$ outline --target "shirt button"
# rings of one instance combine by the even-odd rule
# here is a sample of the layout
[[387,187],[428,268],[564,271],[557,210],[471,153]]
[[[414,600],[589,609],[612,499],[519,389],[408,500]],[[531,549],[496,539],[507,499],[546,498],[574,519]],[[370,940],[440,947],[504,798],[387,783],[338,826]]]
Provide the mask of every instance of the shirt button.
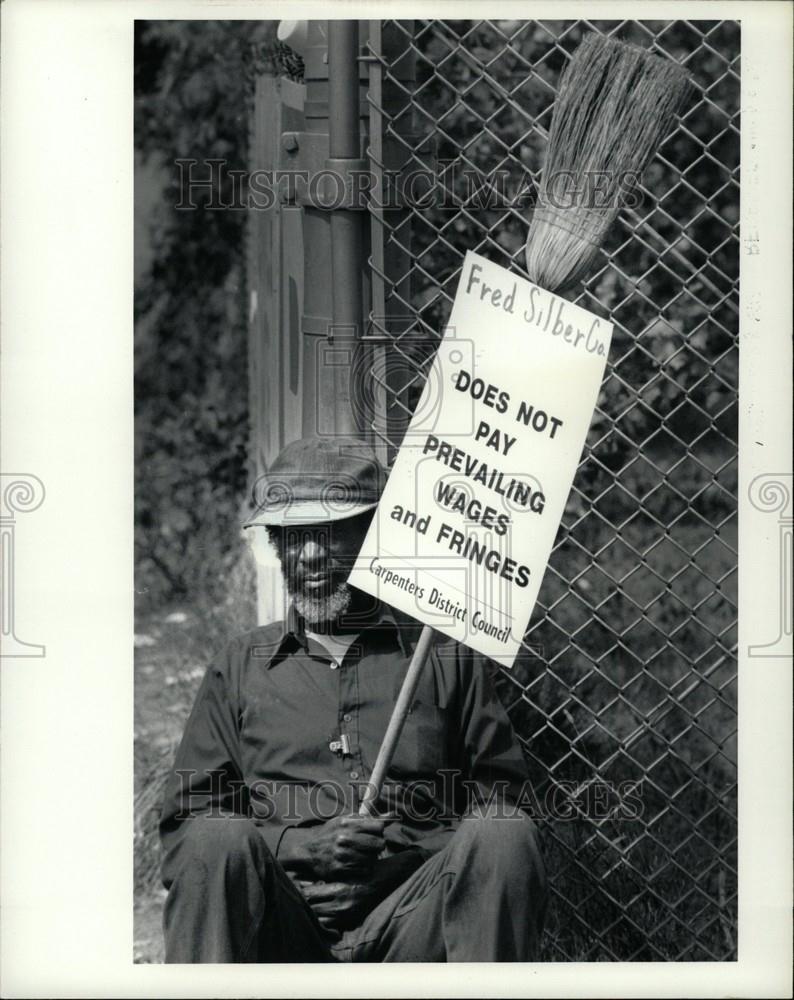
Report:
[[343,718],[345,722],[350,722],[352,718],[350,714],[344,714]]
[[359,777],[359,773],[355,770],[350,772],[350,778],[353,780],[357,780]]
[[334,661],[333,660],[330,664],[330,669],[332,670],[336,670],[338,666],[338,664]]

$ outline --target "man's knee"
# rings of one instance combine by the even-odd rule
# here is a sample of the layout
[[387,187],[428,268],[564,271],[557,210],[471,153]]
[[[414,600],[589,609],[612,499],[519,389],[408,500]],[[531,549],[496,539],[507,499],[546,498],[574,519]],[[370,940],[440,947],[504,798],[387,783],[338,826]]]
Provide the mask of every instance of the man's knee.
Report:
[[261,862],[270,860],[270,852],[255,825],[251,820],[244,818],[198,816],[187,821],[181,853],[190,855],[192,860],[202,862],[211,868],[219,864],[249,859],[253,855]]
[[475,864],[480,860],[491,870],[496,867],[515,874],[519,870],[526,870],[536,875],[542,883],[541,887],[545,886],[545,876],[536,825],[531,818],[521,811],[505,811],[486,810],[467,816],[462,822],[458,832],[465,849]]

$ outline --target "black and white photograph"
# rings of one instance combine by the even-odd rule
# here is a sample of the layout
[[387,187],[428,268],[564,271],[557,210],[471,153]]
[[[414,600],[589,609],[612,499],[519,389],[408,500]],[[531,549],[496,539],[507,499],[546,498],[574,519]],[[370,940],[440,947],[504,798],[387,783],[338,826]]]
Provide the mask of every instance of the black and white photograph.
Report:
[[[136,21],[136,826],[137,960],[185,962],[730,960],[736,955],[736,802],[737,444],[741,35],[732,21]],[[424,574],[414,538],[431,507],[404,510],[420,523],[396,532],[383,570],[400,577],[415,614],[395,613],[388,584],[372,597],[345,582],[426,384],[425,415],[405,446],[415,468],[445,442],[455,449],[428,474],[458,490],[465,507],[436,501],[429,532],[446,525],[508,557],[560,503],[553,546],[531,618],[512,622],[521,649],[507,668],[471,653],[479,577],[439,563]],[[433,371],[468,250],[495,264],[506,289],[515,275],[548,292],[550,326],[527,323],[523,301],[491,308],[493,354],[471,337],[446,337],[461,358]],[[426,620],[446,624],[454,613],[428,604],[435,590],[470,605],[459,644],[434,631],[373,810],[358,812]],[[550,497],[543,463],[564,462],[580,372],[599,320],[614,332],[585,438],[576,440],[571,493]],[[523,461],[507,451],[522,393],[532,413]],[[515,478],[527,494],[514,496],[467,468],[474,461]],[[440,412],[456,389],[469,404],[470,427]],[[515,316],[525,327],[517,352],[496,340]],[[441,771],[469,781],[471,788],[441,789]],[[563,306],[580,305],[593,319],[567,321]],[[266,547],[274,547],[283,584],[267,566]]]
[[[604,968],[635,969],[634,995],[719,995],[772,920],[765,946],[790,954],[790,912],[763,906],[763,817],[780,838],[791,799],[790,765],[781,765],[786,678],[791,671],[790,188],[769,197],[771,77],[765,80],[760,40],[774,25],[780,108],[791,107],[791,69],[780,70],[792,10],[783,4],[504,5],[490,10],[478,3],[429,7],[438,19],[403,19],[401,7],[137,3],[108,23],[107,49],[124,39],[119,93],[125,156],[108,135],[106,164],[77,191],[61,185],[55,211],[79,218],[80,198],[102,219],[103,191],[118,199],[123,253],[91,236],[96,302],[63,298],[103,328],[54,383],[34,374],[46,342],[18,331],[52,314],[52,295],[26,308],[4,264],[4,387],[18,371],[96,414],[88,422],[48,409],[53,452],[61,438],[87,453],[105,405],[122,419],[90,461],[62,477],[14,446],[3,465],[3,732],[20,732],[11,704],[65,706],[63,680],[45,691],[59,632],[26,615],[43,581],[29,554],[36,535],[85,536],[85,560],[72,548],[72,590],[63,593],[64,638],[77,628],[102,665],[74,681],[75,725],[48,743],[50,780],[77,780],[91,799],[80,850],[99,851],[93,877],[112,885],[121,926],[111,960],[131,976],[128,995],[323,995],[309,965],[399,963],[414,979],[375,979],[372,995],[451,995],[441,967],[464,962],[491,995],[600,995],[581,981],[544,979],[576,970],[611,994]],[[43,764],[27,763],[15,742],[4,766],[5,946],[33,956],[36,920],[26,915],[21,873],[39,871],[6,779],[45,781]],[[100,153],[76,139],[64,157],[101,158],[103,110],[77,86],[73,102]],[[5,220],[25,204],[20,155],[5,172]],[[784,962],[735,983],[735,996],[753,984],[785,996]],[[13,0],[12,42],[41,33],[57,45],[45,18],[19,15]],[[103,823],[127,832],[118,867],[102,859]],[[12,100],[19,149],[36,148],[33,129]],[[778,876],[790,898],[790,854],[769,841]],[[76,521],[62,499],[102,481]],[[4,45],[5,80],[23,79],[19,46]],[[17,961],[10,996],[40,995]],[[103,923],[88,888],[74,916]],[[235,979],[256,963],[290,979]],[[779,764],[743,761],[773,740]],[[10,843],[27,839],[30,862],[8,860]],[[69,222],[52,221],[51,239],[66,247]],[[45,364],[54,373],[80,322]],[[95,31],[97,66],[74,73],[100,78],[101,30]],[[70,923],[59,901],[48,934]],[[329,967],[326,996],[344,988]],[[92,575],[90,549],[110,571]]]

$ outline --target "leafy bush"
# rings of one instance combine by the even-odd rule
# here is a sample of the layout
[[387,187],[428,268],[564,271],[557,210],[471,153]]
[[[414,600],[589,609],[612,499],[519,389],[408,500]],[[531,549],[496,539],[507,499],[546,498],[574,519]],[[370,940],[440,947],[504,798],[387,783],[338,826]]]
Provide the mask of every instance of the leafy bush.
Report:
[[[214,586],[236,560],[241,501],[247,481],[248,404],[247,342],[244,276],[245,212],[237,211],[179,210],[181,174],[177,159],[196,159],[195,177],[209,175],[203,161],[214,158],[225,160],[229,170],[246,168],[249,119],[255,74],[275,69],[275,21],[137,21],[136,25],[135,144],[141,184],[154,178],[155,206],[148,226],[140,230],[140,258],[151,258],[135,286],[136,556],[139,596],[148,604]],[[219,194],[226,203],[232,202],[227,171],[222,174]],[[140,209],[147,191],[138,189],[135,207]],[[209,194],[196,194],[195,202],[203,206]]]

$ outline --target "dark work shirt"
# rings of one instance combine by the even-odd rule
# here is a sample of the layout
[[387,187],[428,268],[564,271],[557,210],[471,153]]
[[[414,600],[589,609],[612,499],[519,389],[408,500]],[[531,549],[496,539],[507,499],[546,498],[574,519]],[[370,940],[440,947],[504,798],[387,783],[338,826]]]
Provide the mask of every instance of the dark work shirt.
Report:
[[[170,884],[169,857],[191,817],[198,814],[246,815],[253,819],[275,856],[288,829],[319,824],[337,814],[356,811],[374,763],[422,626],[381,604],[338,666],[325,649],[306,635],[293,611],[286,621],[258,628],[233,641],[206,671],[166,786],[160,829],[165,858],[162,877]],[[411,848],[425,860],[445,845],[472,799],[487,800],[494,791],[515,802],[528,778],[524,759],[509,720],[490,682],[488,660],[439,635],[423,671],[386,779],[381,809],[398,815],[384,827],[385,856]]]

